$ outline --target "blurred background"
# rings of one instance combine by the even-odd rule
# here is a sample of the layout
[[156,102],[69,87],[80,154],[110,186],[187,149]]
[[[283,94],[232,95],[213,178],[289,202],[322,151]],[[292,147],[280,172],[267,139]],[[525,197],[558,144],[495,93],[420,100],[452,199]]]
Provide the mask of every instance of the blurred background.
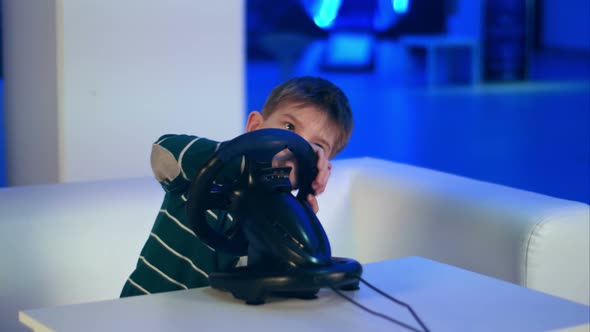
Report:
[[[322,76],[339,85],[349,97],[355,118],[355,127],[350,143],[336,159],[369,156],[415,165],[567,199],[590,203],[590,0],[581,0],[244,0],[244,73],[245,93],[242,112],[244,122],[249,110],[260,110],[270,90],[285,79],[302,75]],[[5,126],[3,110],[0,109],[0,186],[11,184],[7,170]],[[0,99],[3,84],[0,80]]]
[[316,0],[288,1],[248,0],[247,5],[247,105],[249,110],[259,110],[271,88],[288,77],[300,75],[318,75],[332,80],[348,94],[355,117],[355,128],[349,145],[337,158],[371,156],[429,168],[577,201],[590,203],[590,135],[590,2],[586,0],[374,0]]

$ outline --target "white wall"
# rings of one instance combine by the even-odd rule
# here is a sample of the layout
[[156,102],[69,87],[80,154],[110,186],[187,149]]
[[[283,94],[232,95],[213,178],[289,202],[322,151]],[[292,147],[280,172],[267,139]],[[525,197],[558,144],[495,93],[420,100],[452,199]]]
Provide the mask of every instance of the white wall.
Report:
[[[6,45],[12,55],[5,64],[15,69],[6,78],[6,98],[14,101],[7,105],[6,114],[27,113],[30,120],[44,114],[47,120],[35,125],[42,128],[38,134],[31,122],[16,117],[6,124],[13,129],[8,138],[8,177],[11,185],[52,182],[56,179],[54,167],[57,162],[57,180],[62,182],[149,175],[149,152],[153,141],[164,133],[191,133],[220,140],[232,138],[242,132],[244,107],[244,1],[142,0],[28,0],[5,2],[5,15],[13,15],[4,34],[13,35],[13,42]],[[28,61],[22,58],[29,50],[22,45],[22,30],[29,26],[33,29],[26,37],[27,45],[38,45],[32,61],[48,73],[43,84],[35,84],[38,74],[27,72]],[[38,154],[47,147],[57,146],[57,159],[53,151],[31,163],[30,156]],[[33,132],[33,138],[26,142],[13,139],[15,132]],[[55,28],[51,33],[46,30],[53,19]],[[36,170],[44,173],[31,179],[30,174]],[[8,88],[17,80],[26,81],[21,85]],[[31,12],[42,18],[30,21]],[[39,100],[35,105],[25,102],[31,99]],[[55,62],[47,61],[46,55],[56,58]],[[48,2],[54,5],[53,15]],[[39,165],[50,165],[47,170]]]
[[12,1],[5,0],[2,4],[4,80],[4,108],[6,139],[6,168],[8,184],[18,184],[56,182],[59,177],[58,157],[59,151],[57,125],[57,88],[55,29],[55,1],[37,0]]

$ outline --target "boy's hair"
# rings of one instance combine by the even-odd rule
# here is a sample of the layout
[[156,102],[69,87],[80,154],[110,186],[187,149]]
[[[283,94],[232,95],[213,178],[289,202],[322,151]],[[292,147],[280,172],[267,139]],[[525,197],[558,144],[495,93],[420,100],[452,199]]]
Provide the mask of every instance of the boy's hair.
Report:
[[287,103],[297,102],[306,105],[311,105],[319,108],[320,111],[326,112],[330,121],[339,129],[339,133],[331,158],[343,149],[349,141],[353,127],[353,119],[351,110],[348,99],[341,89],[331,82],[318,77],[303,76],[290,79],[274,88],[268,96],[261,112],[264,118],[267,118],[281,106]]

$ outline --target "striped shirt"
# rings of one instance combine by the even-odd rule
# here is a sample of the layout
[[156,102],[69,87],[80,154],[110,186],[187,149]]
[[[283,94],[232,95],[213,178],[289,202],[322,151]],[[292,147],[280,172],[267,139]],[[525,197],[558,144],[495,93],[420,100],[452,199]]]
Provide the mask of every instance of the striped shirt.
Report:
[[[165,194],[163,202],[147,241],[142,249],[135,269],[126,282],[121,293],[122,297],[208,286],[208,276],[211,272],[227,270],[235,266],[240,258],[211,248],[199,239],[190,227],[187,219],[186,204],[190,183],[197,173],[219,147],[220,143],[204,138],[186,135],[164,135],[152,146],[151,161],[152,169],[156,178],[163,187]],[[222,211],[206,211],[211,226],[232,224],[232,216]],[[222,174],[239,174],[239,162],[226,168]]]

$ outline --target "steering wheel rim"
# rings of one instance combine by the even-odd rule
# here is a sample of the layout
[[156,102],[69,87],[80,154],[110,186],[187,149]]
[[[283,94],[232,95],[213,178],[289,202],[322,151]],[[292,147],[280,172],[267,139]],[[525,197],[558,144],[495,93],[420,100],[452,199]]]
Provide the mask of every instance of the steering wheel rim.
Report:
[[287,130],[270,128],[252,131],[241,135],[223,144],[219,149],[206,163],[194,178],[189,188],[187,204],[187,215],[190,226],[198,237],[209,246],[217,250],[221,249],[232,254],[243,255],[247,252],[247,243],[244,238],[230,239],[214,230],[208,223],[205,214],[210,208],[206,205],[210,202],[211,189],[214,181],[221,171],[230,161],[241,156],[245,157],[249,166],[256,162],[270,165],[274,156],[281,151],[287,149],[292,152],[297,163],[297,179],[300,184],[297,199],[307,204],[306,199],[307,195],[313,192],[311,185],[317,174],[317,157],[311,145],[299,135]]

